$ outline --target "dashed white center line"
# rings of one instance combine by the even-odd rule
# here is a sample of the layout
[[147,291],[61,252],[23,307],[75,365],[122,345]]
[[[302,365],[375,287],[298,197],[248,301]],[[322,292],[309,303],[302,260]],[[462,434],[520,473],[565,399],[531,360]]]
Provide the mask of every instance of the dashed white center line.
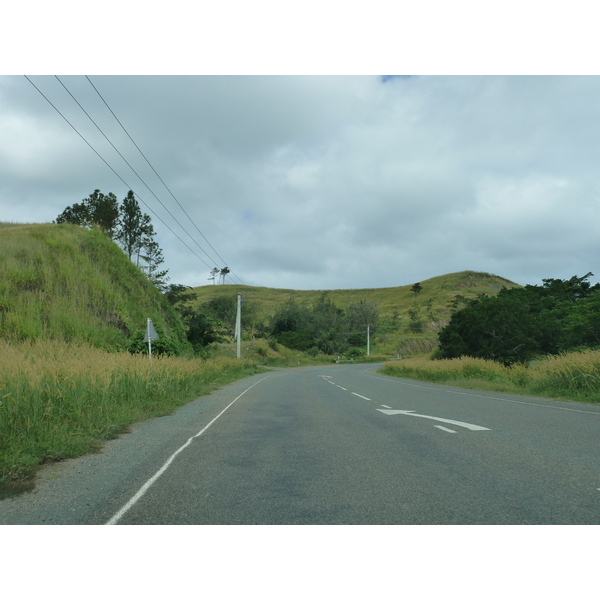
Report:
[[391,409],[391,407],[386,405],[382,405],[380,406],[387,409]]
[[368,400],[366,401],[371,401],[371,399],[361,395],[354,392],[350,392],[354,395],[363,399]]
[[348,391],[347,388],[345,388],[339,385],[337,385],[337,387],[345,391]]

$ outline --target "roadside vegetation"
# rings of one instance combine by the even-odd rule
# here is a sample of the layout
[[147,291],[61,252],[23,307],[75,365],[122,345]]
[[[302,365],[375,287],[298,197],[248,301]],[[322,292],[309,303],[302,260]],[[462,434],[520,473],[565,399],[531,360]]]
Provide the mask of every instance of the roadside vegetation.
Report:
[[600,350],[584,350],[557,355],[551,355],[532,361],[528,364],[518,363],[506,365],[496,361],[466,356],[450,359],[434,360],[424,357],[389,362],[379,371],[383,374],[460,387],[524,395],[542,396],[594,403],[600,402]]
[[151,358],[126,352],[108,352],[85,345],[43,340],[17,343],[0,342],[0,362],[2,373],[0,381],[0,497],[31,489],[36,469],[44,463],[82,455],[99,449],[103,441],[116,437],[134,423],[168,414],[197,397],[227,383],[263,371],[254,361],[220,358],[203,360],[192,358],[162,356]]

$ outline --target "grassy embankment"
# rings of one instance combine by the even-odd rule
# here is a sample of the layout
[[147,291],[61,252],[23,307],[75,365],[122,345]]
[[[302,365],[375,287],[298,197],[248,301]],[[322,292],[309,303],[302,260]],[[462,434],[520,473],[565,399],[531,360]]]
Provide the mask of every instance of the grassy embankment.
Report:
[[94,347],[114,351],[127,349],[132,337],[144,331],[147,318],[151,318],[157,330],[184,350],[187,342],[179,317],[158,291],[126,256],[120,248],[99,231],[87,231],[76,226],[44,224],[28,225],[4,225],[0,226],[0,337],[13,342],[28,340],[52,340],[84,342]]
[[147,356],[108,352],[82,345],[53,341],[13,343],[0,342],[0,362],[2,373],[0,384],[0,497],[30,488],[37,468],[43,463],[81,455],[98,449],[104,441],[115,437],[133,423],[168,414],[193,399],[229,382],[262,371],[254,362],[223,358],[205,360],[168,357],[153,358],[151,364]]
[[462,357],[457,359],[433,360],[423,357],[390,362],[379,371],[384,374],[467,388],[525,395],[534,395],[596,403],[600,401],[600,350],[587,350],[542,358],[527,365],[516,365],[508,367],[494,361],[468,357]]
[[87,231],[73,226],[0,224],[0,497],[31,487],[36,470],[44,462],[82,455],[99,447],[103,441],[117,435],[135,422],[165,414],[218,386],[260,371],[255,362],[223,358],[204,360],[193,358],[153,358],[151,375],[147,356],[135,356],[125,350],[136,335],[143,334],[147,318],[151,318],[160,334],[184,354],[190,351],[179,316],[116,245],[98,231]]

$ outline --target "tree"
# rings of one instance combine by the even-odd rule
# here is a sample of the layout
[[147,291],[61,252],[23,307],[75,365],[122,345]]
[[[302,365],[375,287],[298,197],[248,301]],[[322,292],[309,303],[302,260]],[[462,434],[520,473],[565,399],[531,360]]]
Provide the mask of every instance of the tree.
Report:
[[196,300],[197,294],[193,292],[189,292],[192,288],[189,286],[178,284],[171,284],[166,287],[164,294],[169,303],[179,310],[186,306],[190,302]]
[[475,299],[466,301],[465,307],[453,313],[449,323],[439,334],[441,357],[450,358],[466,355],[496,360],[508,364],[527,361],[539,354],[553,354],[580,346],[597,344],[600,339],[600,319],[597,314],[600,309],[600,284],[593,285],[586,281],[591,274],[581,277],[573,277],[568,280],[545,279],[542,286],[528,285],[522,288],[503,289],[494,297],[480,295]]
[[201,310],[192,308],[189,303],[197,299],[196,293],[190,291],[192,287],[179,284],[171,284],[166,286],[164,294],[169,303],[173,305],[179,313],[186,328],[186,337],[192,346],[196,355],[204,355],[206,352],[206,347],[214,342],[223,341],[223,339],[219,334],[219,330],[223,328],[223,323],[217,319],[206,314]]
[[140,258],[146,262],[146,265],[141,267],[146,273],[151,282],[155,285],[163,292],[166,288],[166,282],[170,279],[167,276],[168,270],[159,271],[159,267],[164,261],[163,253],[157,242],[150,240],[146,240],[143,247],[143,254],[140,254]]
[[292,295],[288,300],[277,312],[272,319],[270,334],[280,343],[288,347],[304,351],[311,349],[327,354],[333,354],[347,348],[348,332],[344,311],[336,306],[325,291],[323,292],[312,306],[301,305],[296,302]]
[[97,226],[113,240],[118,226],[119,216],[119,207],[117,198],[112,192],[107,195],[102,194],[99,190],[95,190],[89,197],[89,202],[91,209],[91,214],[92,224]]
[[95,226],[99,228],[113,240],[119,223],[119,210],[117,198],[114,194],[110,193],[106,196],[97,189],[87,198],[83,199],[81,203],[76,203],[72,206],[66,208],[55,220],[56,223],[67,223],[74,224],[88,228]]
[[414,294],[415,310],[417,307],[417,295],[421,292],[423,288],[421,284],[419,283],[415,283],[411,288],[411,290]]
[[379,317],[379,312],[375,304],[362,300],[347,307],[346,314],[346,319],[349,332],[349,336],[348,340],[351,346],[365,346],[367,342],[367,326],[372,336],[377,328]]
[[210,271],[210,272],[211,277],[208,279],[213,281],[213,285],[216,285],[217,276],[220,274],[220,269],[216,267]]
[[226,283],[225,282],[225,277],[230,273],[230,269],[227,267],[225,267],[220,270],[220,274],[222,279],[222,284]]
[[76,203],[68,207],[56,218],[55,223],[59,224],[66,223],[80,226],[89,227],[91,222],[90,209],[87,203],[84,202],[80,203]]
[[[132,190],[130,190],[120,206],[115,195],[111,193],[105,195],[96,189],[90,196],[82,201],[66,208],[56,219],[55,223],[68,223],[89,228],[98,226],[109,238],[118,242],[131,260],[146,273],[151,282],[162,290],[166,289],[167,276],[168,270],[159,270],[160,265],[164,262],[163,253],[155,239],[155,232],[149,216],[142,213]],[[142,260],[145,264],[139,265]]]
[[143,214],[135,197],[134,193],[131,189],[122,203],[120,210],[120,227],[115,237],[118,242],[120,243],[130,260],[136,255],[139,266],[139,255],[143,247],[154,234],[150,218],[147,214]]

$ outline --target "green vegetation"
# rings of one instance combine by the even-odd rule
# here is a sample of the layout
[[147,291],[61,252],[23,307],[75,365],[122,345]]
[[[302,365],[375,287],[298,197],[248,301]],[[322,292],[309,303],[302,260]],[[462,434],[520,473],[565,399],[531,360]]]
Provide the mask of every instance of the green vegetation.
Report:
[[0,361],[2,372],[0,383],[0,498],[32,488],[35,471],[43,463],[81,455],[98,449],[103,441],[115,437],[133,423],[171,413],[178,407],[219,386],[262,370],[254,362],[223,358],[206,360],[166,357],[153,358],[151,365],[148,357],[124,352],[112,353],[77,344],[41,340],[36,342],[10,343],[0,341]]
[[163,291],[168,280],[167,271],[159,271],[159,267],[164,261],[163,253],[155,239],[155,232],[149,215],[143,214],[132,190],[130,190],[120,206],[115,195],[111,193],[105,195],[96,189],[89,197],[68,207],[56,218],[55,222],[59,224],[72,224],[88,229],[97,228],[110,239],[116,241],[120,244],[130,260],[134,260],[137,266],[141,268],[152,282]]
[[453,359],[433,360],[424,357],[388,362],[379,372],[388,375],[468,388],[517,394],[536,395],[590,402],[600,402],[600,350],[585,350],[546,357],[532,362],[528,365],[521,364],[505,365],[495,361],[465,356]]
[[[376,325],[371,332],[371,354],[394,356],[420,355],[430,353],[438,344],[438,333],[449,321],[451,314],[450,303],[458,297],[475,298],[480,294],[497,294],[503,287],[514,288],[518,285],[498,276],[470,271],[466,271],[432,278],[417,284],[388,288],[316,291],[305,291],[234,285],[210,285],[193,288],[197,298],[191,305],[222,322],[225,327],[221,332],[224,337],[233,337],[237,294],[244,294],[242,328],[246,339],[266,338],[304,350],[315,352],[356,352],[357,347],[366,352],[366,323]],[[329,319],[337,315],[335,324],[329,326],[327,333],[317,328],[319,307],[324,308],[325,320],[329,309]],[[357,322],[357,317],[366,309],[372,312],[370,317]],[[284,325],[286,316],[294,325]],[[415,285],[421,287],[415,292]],[[335,315],[332,306],[338,311]]]
[[[154,253],[153,268],[160,263],[160,249],[153,247],[148,220],[135,209],[132,194],[115,214],[116,198],[95,192],[90,198],[65,210],[64,223],[27,225],[0,224],[0,464],[0,496],[30,488],[37,468],[43,463],[90,452],[137,421],[165,414],[224,383],[261,371],[264,365],[278,367],[332,363],[332,352],[343,351],[346,359],[383,360],[384,354],[429,351],[437,342],[437,331],[450,317],[448,302],[459,295],[475,298],[479,292],[494,294],[504,285],[515,286],[495,276],[468,272],[423,281],[418,296],[413,286],[375,290],[342,290],[326,292],[301,292],[223,285],[195,288],[158,282],[162,274],[137,265],[139,257]],[[237,360],[232,340],[238,292],[253,292],[244,296],[242,360]],[[152,373],[143,336],[150,317],[161,338],[153,343]],[[365,357],[366,325],[371,325],[371,358]],[[414,319],[422,319],[422,327],[416,333]],[[123,228],[127,221],[131,237]]]
[[453,358],[465,355],[499,361],[507,365],[526,362],[537,356],[555,354],[582,347],[592,347],[600,345],[600,283],[593,286],[586,280],[593,274],[589,273],[583,277],[573,277],[569,280],[545,279],[542,286],[527,285],[523,288],[501,290],[495,297],[479,296],[474,299],[460,299],[467,305],[452,315],[449,323],[439,334],[440,346],[438,356],[445,358]]
[[165,297],[125,255],[122,250],[98,229],[87,230],[73,225],[47,225],[16,225],[3,227],[0,237],[0,337],[15,342],[45,340],[59,340],[67,342],[83,342],[95,347],[110,351],[126,350],[135,338],[143,335],[147,318],[151,318],[161,338],[157,353],[163,345],[178,353],[192,352],[180,315]]

